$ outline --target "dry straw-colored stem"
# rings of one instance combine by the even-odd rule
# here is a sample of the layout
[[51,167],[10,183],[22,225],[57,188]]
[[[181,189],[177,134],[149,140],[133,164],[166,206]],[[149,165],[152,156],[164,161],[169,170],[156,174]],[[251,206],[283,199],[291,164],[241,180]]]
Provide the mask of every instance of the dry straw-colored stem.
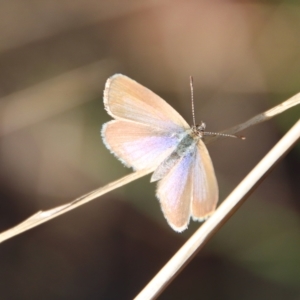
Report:
[[230,217],[246,199],[265,174],[278,162],[297,141],[300,137],[300,119],[289,131],[269,152],[233,191],[223,202],[214,213],[190,238],[169,261],[138,295],[134,300],[140,300],[155,299],[178,274],[182,269],[205,244],[209,239]]
[[[154,170],[143,170],[131,174],[113,182],[105,186],[80,197],[64,205],[45,211],[40,211],[30,217],[21,223],[10,229],[1,233],[0,236],[0,243],[15,236],[50,220],[69,211],[74,209],[95,199],[102,195],[111,191],[148,174]],[[243,129],[268,120],[273,117],[296,105],[300,104],[300,92],[298,94],[269,110],[256,116],[245,122],[230,129],[223,131],[225,133],[233,134]],[[206,144],[210,143],[221,137],[217,136],[218,137],[212,137],[207,139]]]
[[[293,107],[299,104],[300,102],[300,92],[292,97],[278,105],[270,109],[263,113],[257,115],[250,119],[245,122],[230,128],[223,131],[221,131],[221,133],[228,134],[234,134],[254,125],[256,125],[269,120],[270,119],[275,116],[282,113],[288,109]],[[206,144],[208,144],[215,141],[216,140],[225,137],[219,136],[215,136],[213,137],[207,137],[205,143]]]
[[[237,207],[251,190],[268,170],[287,152],[300,136],[300,122],[298,122],[289,132],[270,152],[262,161],[220,206],[210,219],[207,220],[201,227],[186,243],[170,261],[154,278],[138,296],[136,299],[153,299],[167,286],[183,267],[214,233],[228,218],[237,208]],[[45,211],[40,211],[16,226],[0,234],[0,243],[30,229],[35,227],[69,211],[74,209],[95,199],[102,195],[150,173],[155,170],[149,169],[136,172],[126,176],[107,185],[78,198],[64,205]],[[233,134],[252,126],[265,121],[300,103],[300,92],[293,97],[269,110],[252,118],[244,123],[224,131],[224,133]],[[206,140],[207,145],[221,137],[212,137]]]
[[154,171],[153,169],[144,170],[135,172],[128,175],[120,179],[110,183],[103,187],[95,190],[84,195],[64,205],[62,205],[46,211],[40,211],[30,217],[21,223],[14,227],[0,234],[0,243],[17,235],[28,230],[59,216],[82,205],[87,203],[103,195],[128,183],[129,183]]

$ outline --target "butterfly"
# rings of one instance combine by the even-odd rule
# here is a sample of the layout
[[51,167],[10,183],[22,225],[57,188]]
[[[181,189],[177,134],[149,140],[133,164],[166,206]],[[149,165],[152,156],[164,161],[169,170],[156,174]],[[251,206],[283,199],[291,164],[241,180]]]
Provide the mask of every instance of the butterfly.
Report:
[[[187,228],[191,217],[199,221],[204,220],[214,212],[218,201],[218,186],[212,162],[207,149],[202,139],[204,135],[215,135],[217,134],[204,132],[205,126],[203,122],[199,125],[189,126],[182,116],[165,101],[150,90],[126,76],[119,74],[115,74],[107,80],[104,92],[104,105],[107,112],[115,119],[103,125],[101,134],[105,145],[125,166],[131,167],[135,170],[154,168],[155,170],[151,178],[151,182],[158,181],[156,194],[160,202],[163,213],[169,225],[176,231],[181,232]],[[194,119],[194,110],[192,101],[193,115]]]

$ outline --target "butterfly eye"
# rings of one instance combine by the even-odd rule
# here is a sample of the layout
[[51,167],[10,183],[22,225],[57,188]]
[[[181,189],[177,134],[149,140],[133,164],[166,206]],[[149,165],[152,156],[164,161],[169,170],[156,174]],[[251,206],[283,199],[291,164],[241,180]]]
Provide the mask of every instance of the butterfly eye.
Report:
[[196,125],[197,132],[198,131],[204,131],[206,127],[206,125],[202,120],[201,123]]

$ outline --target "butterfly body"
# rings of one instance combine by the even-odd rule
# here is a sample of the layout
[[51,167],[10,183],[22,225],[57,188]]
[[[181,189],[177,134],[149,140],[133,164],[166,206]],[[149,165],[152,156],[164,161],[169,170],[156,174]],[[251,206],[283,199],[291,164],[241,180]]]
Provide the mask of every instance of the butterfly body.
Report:
[[183,135],[182,139],[178,142],[178,144],[175,149],[157,168],[154,172],[151,178],[151,182],[157,181],[161,179],[167,175],[168,173],[176,164],[181,158],[187,155],[192,155],[195,150],[196,145],[198,141],[198,140],[191,135],[191,130],[187,130]]
[[207,150],[202,140],[205,124],[198,125],[190,127],[182,117],[168,104],[162,99],[151,91],[124,75],[116,74],[107,80],[104,92],[104,104],[107,111],[115,120],[105,123],[102,129],[102,136],[105,144],[110,151],[127,166],[137,170],[151,168],[155,170],[150,181],[158,181],[157,193],[163,213],[169,224],[175,230],[180,232],[186,229],[191,217],[196,220],[202,220],[209,216],[215,209],[218,199],[218,187],[212,163]]

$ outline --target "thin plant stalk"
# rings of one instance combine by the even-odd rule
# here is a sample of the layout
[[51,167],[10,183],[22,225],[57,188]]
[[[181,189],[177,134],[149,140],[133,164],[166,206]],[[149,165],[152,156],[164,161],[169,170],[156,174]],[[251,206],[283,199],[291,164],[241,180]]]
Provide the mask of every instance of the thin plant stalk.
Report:
[[[107,193],[154,171],[153,169],[148,169],[135,172],[108,184],[107,185],[84,195],[68,203],[51,209],[46,211],[40,211],[30,217],[12,228],[0,233],[0,243],[26,231],[38,226],[74,209],[95,199]],[[237,133],[239,131],[268,120],[273,117],[300,103],[300,93],[299,93],[269,110],[254,117],[249,120],[230,129],[223,131],[224,133],[233,134]],[[205,139],[206,145],[222,137],[218,136]]]
[[213,235],[231,216],[238,208],[249,196],[261,180],[286,154],[300,138],[300,119],[288,132],[269,152],[244,179],[221,204],[214,213],[189,239],[136,297],[135,300],[141,300],[156,299],[159,294],[172,282],[184,267],[197,253],[207,242]]

